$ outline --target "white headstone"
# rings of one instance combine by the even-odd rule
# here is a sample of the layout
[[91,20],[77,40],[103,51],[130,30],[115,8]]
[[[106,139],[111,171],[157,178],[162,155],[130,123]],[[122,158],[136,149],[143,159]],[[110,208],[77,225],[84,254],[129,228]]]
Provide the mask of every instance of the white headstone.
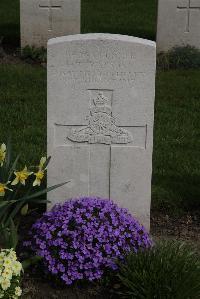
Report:
[[47,41],[51,38],[60,36],[80,33],[80,0],[20,0],[20,11],[21,33],[21,46],[22,48],[28,45],[38,47],[47,47]]
[[52,204],[63,201],[72,197],[85,196],[99,196],[105,198],[111,198],[121,206],[127,208],[149,229],[151,190],[154,104],[156,53],[155,42],[132,37],[108,34],[86,34],[58,38],[50,40],[48,45],[48,155],[53,156],[48,169],[48,186],[71,179],[69,184],[49,193],[48,197]]
[[176,46],[183,46],[190,45],[195,47],[200,48],[200,0],[159,0],[158,11],[157,36],[157,48],[158,52],[167,51]]

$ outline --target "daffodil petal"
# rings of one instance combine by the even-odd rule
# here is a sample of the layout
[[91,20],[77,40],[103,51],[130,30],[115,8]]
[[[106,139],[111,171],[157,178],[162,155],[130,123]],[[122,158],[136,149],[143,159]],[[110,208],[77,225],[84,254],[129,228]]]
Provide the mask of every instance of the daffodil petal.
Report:
[[36,178],[34,182],[33,181],[33,186],[40,186],[41,182],[40,180]]
[[37,184],[37,179],[35,179],[33,183],[33,186],[36,186]]
[[20,182],[19,181],[18,177],[16,177],[11,184],[12,185],[16,185]]
[[6,145],[3,143],[1,146],[1,149],[4,153],[6,150]]
[[8,190],[10,191],[14,191],[13,190],[7,187],[4,188]]
[[46,157],[42,157],[40,160],[40,164],[43,165],[44,165],[45,161],[46,163],[47,158]]

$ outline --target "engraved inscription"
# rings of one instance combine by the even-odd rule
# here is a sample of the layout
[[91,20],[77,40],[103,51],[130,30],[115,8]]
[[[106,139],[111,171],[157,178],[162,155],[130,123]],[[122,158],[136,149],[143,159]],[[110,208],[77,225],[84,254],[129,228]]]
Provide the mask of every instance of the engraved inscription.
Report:
[[192,0],[187,0],[187,4],[185,5],[179,5],[176,7],[180,10],[185,10],[186,12],[186,29],[185,29],[186,31],[184,32],[189,33],[190,31],[190,22],[191,12],[192,10],[196,10],[196,9],[200,10],[200,2],[199,0],[199,5],[192,5]]
[[90,45],[84,49],[80,47],[79,46],[77,50],[74,46],[73,48],[68,47],[68,49],[66,52],[66,64],[71,65],[91,63],[101,62],[104,60],[111,62],[112,60],[117,61],[135,61],[136,57],[135,52],[132,51],[126,52],[121,49],[116,47],[116,48],[111,51],[107,51],[107,47],[101,48],[100,47],[95,49],[95,51],[92,51]]
[[90,108],[90,113],[88,117],[88,125],[89,126],[77,129],[72,129],[70,133],[67,137],[70,140],[74,142],[87,142],[91,144],[97,143],[104,144],[125,144],[133,142],[133,137],[131,133],[127,130],[123,129],[116,125],[114,117],[112,115],[112,110],[111,101],[104,95],[102,91],[99,92],[93,99],[90,105],[89,110]]
[[136,73],[134,72],[120,71],[92,71],[88,70],[84,71],[77,71],[71,70],[73,71],[63,71],[59,74],[62,76],[65,76],[65,82],[69,83],[74,81],[79,82],[83,82],[87,83],[94,82],[98,82],[102,78],[107,81],[112,82],[117,81],[126,82],[129,84],[133,84],[133,81],[134,83],[136,77]]
[[52,0],[44,0],[46,1],[42,0],[44,1],[40,4],[39,5],[40,8],[44,9],[48,9],[49,19],[49,26],[48,31],[52,31],[53,29],[53,9],[61,9],[62,5],[61,7],[61,4],[57,3],[59,4],[54,4],[53,5]]

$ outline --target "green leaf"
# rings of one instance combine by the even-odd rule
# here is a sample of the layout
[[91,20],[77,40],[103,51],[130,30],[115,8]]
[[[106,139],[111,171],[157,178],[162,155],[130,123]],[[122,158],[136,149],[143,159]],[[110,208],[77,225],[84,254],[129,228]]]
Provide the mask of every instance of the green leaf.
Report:
[[28,267],[29,267],[36,264],[42,260],[42,257],[38,256],[33,256],[35,257],[32,257],[23,261],[22,262],[22,266],[25,271]]
[[1,201],[0,204],[0,209],[5,206],[8,205],[10,205],[11,202],[9,201]]
[[46,188],[40,191],[36,192],[31,195],[25,196],[19,199],[19,201],[25,201],[23,200],[29,201],[29,200],[40,196],[41,195],[46,194],[46,193],[51,191],[64,185],[70,182],[71,181],[67,181],[67,182],[62,183]]
[[21,212],[22,217],[23,216],[27,215],[29,207],[28,204],[26,204],[22,207]]
[[17,214],[23,206],[25,203],[26,202],[22,201],[18,203],[17,204],[16,206],[9,215],[7,221],[5,223],[6,227],[8,225],[11,219],[14,219]]
[[48,165],[51,159],[51,156],[49,156],[43,166],[43,169],[45,169]]
[[0,241],[3,246],[3,247],[8,249],[11,248],[15,249],[17,245],[18,241],[18,227],[16,226],[15,225],[13,220],[11,219],[8,224],[7,227],[5,224],[1,223],[0,226]]
[[6,144],[6,158],[5,165],[8,170],[10,164],[11,158],[11,136],[9,136]]
[[7,180],[9,181],[15,169],[20,156],[21,155],[17,155],[17,156],[11,167],[9,171],[8,179]]
[[10,241],[11,247],[15,249],[17,245],[18,241],[18,229],[15,225],[13,220],[11,218],[10,223],[10,230],[11,232],[10,237]]

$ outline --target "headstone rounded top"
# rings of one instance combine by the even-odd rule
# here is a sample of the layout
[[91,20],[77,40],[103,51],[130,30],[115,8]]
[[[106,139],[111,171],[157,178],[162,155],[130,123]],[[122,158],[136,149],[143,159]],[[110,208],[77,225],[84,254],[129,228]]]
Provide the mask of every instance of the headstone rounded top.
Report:
[[106,40],[121,41],[126,42],[135,43],[143,45],[150,46],[155,48],[156,47],[156,43],[153,41],[136,37],[125,35],[116,34],[102,33],[90,33],[88,34],[79,34],[64,36],[50,39],[48,42],[48,46],[55,44],[60,44],[60,43],[76,41],[95,40]]

